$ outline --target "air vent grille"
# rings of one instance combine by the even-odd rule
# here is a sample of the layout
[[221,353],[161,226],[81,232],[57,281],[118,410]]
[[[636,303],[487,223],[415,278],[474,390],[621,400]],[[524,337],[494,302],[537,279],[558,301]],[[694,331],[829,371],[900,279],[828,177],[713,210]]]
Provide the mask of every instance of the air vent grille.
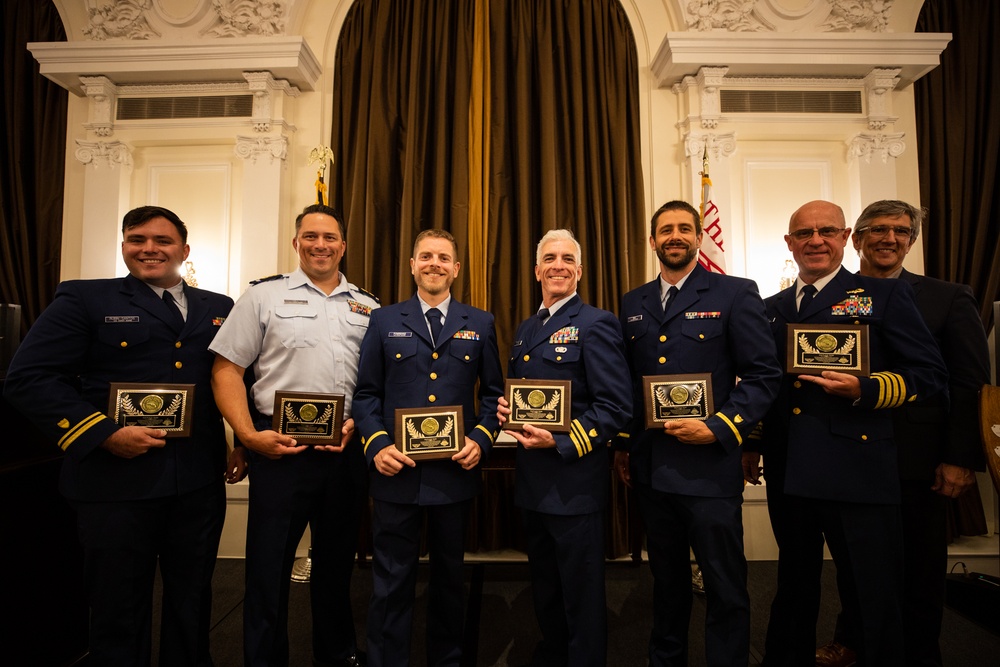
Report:
[[740,90],[726,89],[721,91],[721,109],[723,113],[814,113],[837,114],[862,114],[861,91],[820,91]]
[[252,113],[253,99],[251,95],[219,95],[221,96],[125,98],[119,98],[117,108],[117,120],[176,119],[226,117],[250,117]]

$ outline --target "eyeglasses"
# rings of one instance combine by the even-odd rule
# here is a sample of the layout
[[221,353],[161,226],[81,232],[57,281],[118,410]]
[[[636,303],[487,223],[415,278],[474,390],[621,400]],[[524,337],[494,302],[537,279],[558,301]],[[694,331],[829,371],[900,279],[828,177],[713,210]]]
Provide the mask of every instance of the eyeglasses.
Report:
[[875,239],[879,239],[886,236],[891,230],[897,238],[906,240],[910,238],[914,231],[912,228],[904,226],[878,225],[872,226],[857,230],[858,233],[868,233],[871,238]]
[[816,229],[802,229],[793,231],[788,234],[797,241],[808,241],[817,233],[823,238],[829,239],[834,238],[844,233],[845,228],[829,227],[824,227]]

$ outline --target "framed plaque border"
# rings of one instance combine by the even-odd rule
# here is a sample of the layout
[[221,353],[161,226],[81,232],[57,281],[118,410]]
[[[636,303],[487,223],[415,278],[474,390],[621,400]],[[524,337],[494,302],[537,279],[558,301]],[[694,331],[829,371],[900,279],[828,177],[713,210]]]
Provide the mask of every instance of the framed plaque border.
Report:
[[[518,430],[523,430],[524,425],[529,424],[546,429],[553,433],[568,433],[571,429],[572,382],[568,380],[522,379],[509,379],[505,381],[504,395],[511,409],[511,414],[503,425],[503,429]],[[523,387],[531,387],[550,388],[562,391],[563,396],[560,407],[554,409],[560,413],[559,421],[554,423],[539,422],[527,420],[518,420],[514,418],[514,408],[513,391]]]
[[[869,325],[865,324],[829,324],[787,323],[787,329],[785,369],[786,374],[799,375],[821,375],[823,371],[829,370],[862,377],[870,375]],[[802,332],[822,333],[827,332],[839,334],[848,333],[856,333],[858,339],[857,352],[857,364],[850,367],[839,365],[818,365],[804,366],[799,363],[797,337]]]
[[[665,422],[683,419],[695,419],[703,421],[714,414],[714,399],[712,387],[712,376],[708,373],[699,373],[695,374],[677,374],[642,376],[645,419],[645,425],[646,429],[661,428]],[[673,383],[677,384],[699,382],[704,383],[705,391],[704,402],[706,411],[704,416],[678,416],[665,419],[656,418],[655,413],[656,406],[653,385],[660,383]]]
[[[275,391],[274,398],[272,420],[272,429],[277,432],[294,438],[297,444],[304,445],[327,445],[340,446],[344,416],[344,408],[345,396],[341,394],[287,391]],[[325,404],[330,403],[334,404],[334,410],[331,434],[327,436],[287,433],[285,416],[283,410],[285,402],[291,400]]]
[[172,393],[182,393],[181,420],[181,427],[168,428],[161,425],[149,426],[149,428],[159,428],[167,431],[166,438],[190,437],[192,430],[195,384],[155,383],[110,382],[109,387],[109,399],[108,416],[117,424],[123,427],[129,425],[123,422],[125,415],[120,412],[122,394],[137,393],[161,394]]
[[[394,426],[395,444],[402,453],[415,461],[449,459],[464,447],[465,431],[463,409],[462,405],[447,405],[449,406],[413,408],[396,408],[394,418]],[[454,417],[456,426],[453,437],[453,444],[447,448],[437,448],[431,451],[413,451],[407,445],[407,438],[403,424],[405,418],[418,417],[433,417],[444,418],[449,416]]]

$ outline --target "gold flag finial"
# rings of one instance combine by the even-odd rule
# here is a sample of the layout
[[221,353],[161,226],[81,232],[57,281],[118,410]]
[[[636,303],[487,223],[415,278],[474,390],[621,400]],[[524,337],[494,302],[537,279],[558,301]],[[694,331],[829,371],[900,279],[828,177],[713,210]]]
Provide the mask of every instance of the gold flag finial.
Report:
[[309,160],[308,164],[319,163],[317,170],[317,179],[315,182],[317,197],[316,204],[327,205],[326,197],[327,187],[325,181],[325,173],[328,166],[328,161],[331,166],[334,162],[334,155],[332,151],[328,146],[321,145],[312,149],[309,154]]

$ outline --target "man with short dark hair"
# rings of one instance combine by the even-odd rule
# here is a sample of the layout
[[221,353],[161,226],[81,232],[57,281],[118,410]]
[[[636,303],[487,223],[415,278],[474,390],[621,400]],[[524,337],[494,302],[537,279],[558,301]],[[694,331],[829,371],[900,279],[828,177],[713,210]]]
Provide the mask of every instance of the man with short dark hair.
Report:
[[[635,414],[625,436],[616,441],[616,468],[623,481],[634,486],[646,528],[650,567],[654,577],[654,611],[649,646],[650,666],[687,665],[687,644],[692,598],[690,555],[692,548],[701,568],[707,600],[705,651],[708,666],[745,666],[749,659],[750,615],[746,562],[743,552],[741,449],[776,394],[781,375],[762,301],[752,280],[708,272],[697,261],[702,235],[700,214],[686,201],[668,201],[651,218],[649,242],[660,263],[660,277],[624,295],[620,314],[631,375]],[[673,375],[709,374],[714,411],[697,419],[669,419],[657,428],[646,428],[646,416],[653,398],[644,394],[643,376]]]
[[[462,658],[464,540],[471,499],[481,492],[480,460],[488,454],[498,433],[497,399],[504,392],[493,315],[454,300],[449,290],[460,269],[457,246],[451,234],[438,228],[421,231],[415,240],[410,266],[418,290],[412,299],[374,311],[361,348],[360,371],[353,403],[370,473],[370,491],[373,501],[373,592],[368,616],[367,647],[371,667],[390,667],[409,664],[413,609],[422,521],[426,520],[430,570],[427,623],[427,665],[457,666]],[[461,450],[447,459],[416,462],[401,451],[395,437],[395,409],[462,405]],[[476,384],[480,385],[478,411],[476,404]]]
[[[350,595],[350,585],[365,487],[364,463],[359,443],[355,441],[351,401],[357,377],[360,345],[378,299],[348,281],[338,267],[346,249],[345,225],[339,211],[319,203],[305,208],[296,220],[293,242],[300,264],[293,273],[257,280],[240,298],[210,349],[217,354],[212,374],[218,406],[248,452],[250,477],[246,554],[246,592],[244,606],[244,653],[246,666],[286,665],[288,661],[287,617],[290,576],[296,548],[308,523],[311,533],[310,593],[314,664],[350,667],[364,663],[357,649]],[[292,437],[271,430],[276,390],[344,395],[344,423],[337,444],[301,445]],[[252,369],[251,406],[243,380],[245,369]]]
[[[153,583],[158,566],[163,584],[159,665],[211,665],[208,644],[211,614],[211,581],[225,514],[224,472],[227,448],[222,420],[213,400],[210,373],[213,356],[207,349],[233,305],[229,297],[185,285],[179,270],[189,254],[186,226],[174,212],[154,205],[130,210],[123,218],[122,256],[130,274],[123,278],[65,281],[59,287],[53,301],[30,330],[12,362],[5,383],[5,398],[65,451],[59,488],[76,510],[90,613],[89,664],[97,665],[137,665],[150,663]],[[120,426],[107,416],[111,383],[194,384],[191,436],[167,437],[167,430],[136,425]]]
[[[841,586],[841,603],[860,620],[859,660],[865,665],[904,665],[902,618],[899,603],[902,564],[897,453],[892,426],[892,410],[946,390],[947,373],[937,347],[913,303],[912,290],[903,281],[885,281],[852,274],[841,266],[849,232],[841,207],[826,201],[810,201],[791,215],[785,241],[800,270],[794,285],[764,301],[780,359],[787,359],[787,325],[867,325],[870,369],[868,376],[825,370],[819,375],[786,373],[776,401],[764,420],[762,445],[769,512],[779,551],[777,591],[771,609],[763,664],[770,667],[810,665],[814,660],[824,539],[834,559],[839,574],[853,573],[854,585]],[[758,454],[744,453],[744,478],[756,484]]]
[[[903,546],[903,623],[906,666],[941,666],[940,641],[947,563],[947,498],[955,498],[975,488],[975,470],[985,470],[978,427],[977,398],[980,387],[990,382],[988,342],[972,291],[966,286],[914,274],[903,268],[903,261],[919,235],[924,216],[920,209],[900,200],[880,200],[866,207],[855,225],[851,241],[861,257],[861,276],[903,280],[913,288],[916,306],[938,345],[948,370],[948,396],[941,394],[905,405],[892,413],[899,458]],[[846,608],[839,618],[833,641],[817,650],[816,663],[828,667],[845,667],[857,658],[855,648],[859,642],[857,619],[848,617]],[[851,579],[849,574],[838,576],[839,580]]]

